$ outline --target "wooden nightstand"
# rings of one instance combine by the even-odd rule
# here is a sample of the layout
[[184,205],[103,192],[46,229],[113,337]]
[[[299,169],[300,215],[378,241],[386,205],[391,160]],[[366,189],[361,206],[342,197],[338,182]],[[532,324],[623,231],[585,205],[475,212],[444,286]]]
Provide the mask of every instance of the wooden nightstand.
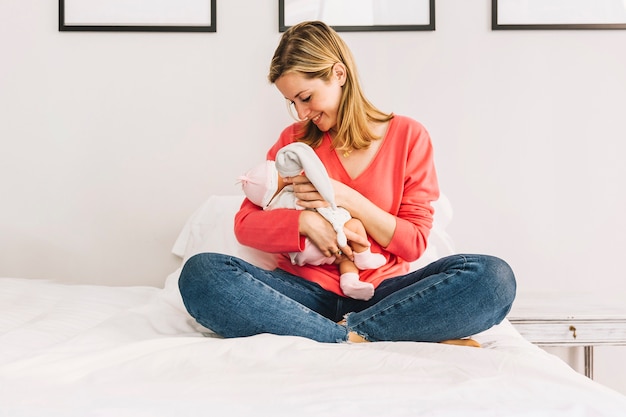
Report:
[[584,347],[585,376],[593,379],[593,347],[603,345],[626,345],[626,298],[612,297],[604,299],[588,294],[548,293],[520,293],[517,297],[507,318],[518,331],[528,340],[534,344],[541,346],[547,346]]

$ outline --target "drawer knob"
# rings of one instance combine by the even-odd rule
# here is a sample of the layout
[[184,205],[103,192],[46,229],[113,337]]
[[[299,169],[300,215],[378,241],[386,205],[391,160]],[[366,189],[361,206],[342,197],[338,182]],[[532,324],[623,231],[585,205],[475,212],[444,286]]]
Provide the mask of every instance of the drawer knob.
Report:
[[573,337],[575,340],[577,336],[576,333],[577,328],[572,325],[570,325],[569,330],[573,332]]

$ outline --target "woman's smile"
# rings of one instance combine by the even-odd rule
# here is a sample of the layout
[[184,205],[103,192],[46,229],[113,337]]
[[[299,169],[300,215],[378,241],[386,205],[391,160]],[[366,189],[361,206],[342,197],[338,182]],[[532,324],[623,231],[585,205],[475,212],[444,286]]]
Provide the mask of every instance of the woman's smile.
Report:
[[310,119],[313,123],[317,125],[321,119],[322,115],[322,113],[321,113],[316,116]]

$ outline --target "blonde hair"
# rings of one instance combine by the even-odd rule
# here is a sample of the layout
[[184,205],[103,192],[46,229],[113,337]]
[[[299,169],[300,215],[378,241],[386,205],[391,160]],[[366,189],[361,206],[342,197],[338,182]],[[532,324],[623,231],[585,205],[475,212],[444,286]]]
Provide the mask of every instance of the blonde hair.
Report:
[[[365,97],[360,86],[355,63],[348,47],[338,34],[323,22],[317,21],[307,21],[290,27],[283,35],[272,59],[268,78],[271,83],[275,83],[282,75],[293,72],[299,73],[310,79],[319,78],[325,81],[330,79],[334,65],[340,61],[346,68],[347,76],[342,91],[337,119],[337,132],[332,145],[342,150],[369,148],[371,141],[381,139],[370,131],[369,122],[386,122],[393,118],[393,114],[384,113],[372,105]],[[302,124],[304,125],[299,140],[313,147],[318,147],[324,135],[310,120]]]

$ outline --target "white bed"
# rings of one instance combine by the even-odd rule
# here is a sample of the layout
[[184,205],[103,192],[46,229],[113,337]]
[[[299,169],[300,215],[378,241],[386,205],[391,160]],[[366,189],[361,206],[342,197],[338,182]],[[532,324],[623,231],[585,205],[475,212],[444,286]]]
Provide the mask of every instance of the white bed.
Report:
[[[499,416],[626,416],[626,397],[578,374],[558,358],[526,342],[507,321],[475,337],[484,347],[480,349],[428,343],[386,342],[363,344],[322,344],[303,338],[266,335],[226,340],[197,325],[185,312],[177,290],[178,269],[167,277],[164,288],[69,285],[47,281],[0,277],[0,417],[60,416],[171,417],[190,416]],[[172,249],[183,261],[196,252],[208,250],[236,254],[265,267],[271,266],[270,258],[259,252],[237,245],[232,234],[232,217],[241,200],[240,196],[211,197],[190,218]],[[453,248],[444,228],[452,212],[444,199],[439,203],[430,249],[421,263],[448,253]]]

